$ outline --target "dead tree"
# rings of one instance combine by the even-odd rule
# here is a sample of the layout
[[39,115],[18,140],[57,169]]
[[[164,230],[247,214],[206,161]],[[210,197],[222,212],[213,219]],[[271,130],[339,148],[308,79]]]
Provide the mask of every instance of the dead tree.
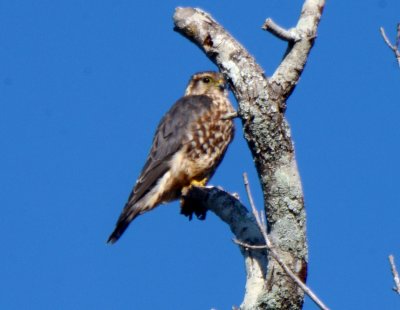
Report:
[[[281,28],[268,18],[262,28],[288,43],[288,47],[280,64],[271,77],[266,77],[263,70],[241,44],[207,13],[199,9],[191,8],[177,8],[174,15],[175,30],[193,42],[204,51],[208,58],[217,65],[227,78],[238,103],[238,115],[242,120],[244,135],[253,156],[263,191],[264,205],[267,221],[267,233],[277,255],[293,272],[298,278],[305,282],[307,274],[308,253],[306,235],[306,216],[302,188],[289,126],[285,118],[286,102],[299,80],[316,37],[317,27],[325,4],[325,0],[305,0],[296,26],[288,30]],[[245,297],[240,309],[302,309],[304,292],[288,275],[279,263],[264,246],[266,241],[254,219],[243,205],[234,197],[216,188],[201,190],[193,190],[185,203],[197,204],[214,212],[229,225],[237,240],[245,260],[247,279]]]

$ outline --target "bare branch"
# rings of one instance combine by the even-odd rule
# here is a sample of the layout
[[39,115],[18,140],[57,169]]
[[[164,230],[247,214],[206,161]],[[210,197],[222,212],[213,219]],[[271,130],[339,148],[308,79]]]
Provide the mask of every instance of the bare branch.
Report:
[[400,279],[399,274],[396,267],[393,255],[389,255],[389,260],[391,267],[391,269],[393,276],[395,284],[395,287],[392,289],[399,294],[400,294]]
[[396,42],[396,46],[399,47],[400,43],[400,23],[397,24],[397,29]]
[[400,37],[400,22],[397,26],[396,43],[396,45],[393,45],[388,38],[383,27],[380,27],[380,31],[383,38],[386,44],[393,52],[397,60],[397,61],[400,68],[400,53],[399,49]]
[[265,247],[262,234],[259,229],[253,217],[242,203],[237,198],[222,190],[214,187],[193,187],[184,199],[182,207],[185,208],[190,207],[196,214],[196,210],[209,210],[213,212],[223,221],[228,224],[238,243],[249,244],[249,247],[240,247],[241,252],[245,260],[246,272],[247,276],[245,294],[241,309],[254,309],[260,297],[265,289],[265,280],[267,264],[268,263],[266,249],[262,250],[253,248],[258,246]]
[[383,38],[385,42],[388,46],[388,47],[394,51],[397,49],[396,46],[392,45],[390,41],[387,36],[383,27],[380,27],[380,31]]
[[270,18],[266,19],[262,27],[262,29],[267,31],[274,35],[280,39],[289,42],[295,42],[300,40],[300,38],[299,34],[292,30],[287,30],[278,25]]
[[290,44],[286,53],[285,57],[274,73],[270,81],[271,86],[275,92],[286,99],[293,91],[299,80],[301,74],[304,69],[307,59],[316,37],[317,29],[322,13],[325,4],[325,0],[306,0],[303,5],[299,20],[295,28],[291,30],[291,33],[295,34],[296,40],[289,41]]
[[266,246],[270,253],[273,258],[277,261],[280,266],[293,281],[313,300],[320,309],[325,310],[329,310],[329,308],[319,299],[315,293],[300,280],[297,276],[285,263],[280,257],[273,245],[269,237],[265,228],[263,225],[258,212],[255,205],[251,192],[249,183],[248,178],[245,172],[243,175],[245,187],[252,210],[254,216],[264,238]]
[[236,239],[233,239],[233,242],[245,248],[246,249],[265,249],[268,247],[265,245],[251,245],[240,241]]

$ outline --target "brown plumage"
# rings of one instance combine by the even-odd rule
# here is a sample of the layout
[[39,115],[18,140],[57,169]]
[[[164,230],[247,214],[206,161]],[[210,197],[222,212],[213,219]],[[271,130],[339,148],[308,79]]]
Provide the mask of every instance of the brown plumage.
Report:
[[204,186],[213,174],[221,161],[229,144],[233,138],[234,128],[232,117],[234,109],[227,97],[226,83],[222,74],[214,72],[203,72],[193,75],[188,85],[184,96],[175,103],[162,119],[157,128],[149,155],[135,186],[117,222],[115,229],[108,239],[109,244],[118,240],[133,219],[139,215],[151,210],[160,204],[177,199],[184,195],[192,185]]

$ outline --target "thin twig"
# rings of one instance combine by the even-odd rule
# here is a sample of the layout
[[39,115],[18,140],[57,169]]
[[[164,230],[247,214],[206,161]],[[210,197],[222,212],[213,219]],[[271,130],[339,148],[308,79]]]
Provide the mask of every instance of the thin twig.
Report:
[[265,240],[266,246],[272,256],[291,279],[312,299],[320,309],[325,310],[329,310],[329,308],[317,297],[315,293],[300,280],[297,276],[284,262],[279,256],[270,240],[266,230],[263,226],[258,212],[255,206],[253,198],[250,189],[249,181],[248,180],[247,173],[244,173],[243,175],[245,187],[252,210],[253,214],[258,225]]
[[394,283],[395,281],[395,287],[392,289],[399,294],[400,294],[400,279],[399,274],[396,267],[393,255],[389,255],[389,261],[391,266],[391,270],[393,275]]
[[265,245],[252,245],[242,242],[241,241],[237,239],[233,239],[233,242],[245,248],[254,249],[264,249],[268,247]]
[[301,38],[298,34],[298,33],[292,30],[288,30],[282,27],[277,24],[270,18],[269,18],[267,19],[266,19],[262,27],[262,29],[267,31],[274,35],[278,38],[285,41],[290,42],[295,42],[300,40]]
[[264,231],[267,231],[266,216],[265,211],[264,213],[261,209],[260,212],[260,214],[262,227]]
[[396,47],[393,45],[391,43],[387,36],[383,27],[380,27],[380,31],[383,38],[385,42],[388,46],[388,47],[394,51],[395,49],[396,51]]
[[388,38],[383,27],[380,27],[380,31],[383,38],[388,47],[393,51],[398,62],[399,68],[400,66],[400,53],[399,49],[400,37],[400,22],[397,26],[396,43],[396,45],[393,45]]

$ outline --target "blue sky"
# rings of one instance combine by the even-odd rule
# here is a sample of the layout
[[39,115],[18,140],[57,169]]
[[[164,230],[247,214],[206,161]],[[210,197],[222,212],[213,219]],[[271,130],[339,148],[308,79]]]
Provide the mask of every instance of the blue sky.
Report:
[[[285,44],[260,29],[265,18],[270,17],[287,28],[296,24],[302,1],[252,1],[247,3],[228,1],[149,1],[137,3],[125,0],[105,1],[40,1],[0,1],[0,185],[2,253],[0,257],[0,309],[227,309],[242,302],[245,278],[243,260],[228,228],[210,213],[205,221],[189,221],[180,215],[178,203],[168,204],[137,219],[115,246],[104,243],[109,235],[146,158],[154,130],[160,118],[181,95],[192,72],[216,69],[197,47],[173,31],[172,14],[176,6],[198,6],[208,11],[248,48],[269,75],[273,73],[285,49]],[[400,21],[400,2],[396,0],[364,1],[328,1],[319,30],[319,35],[299,84],[289,101],[287,115],[292,128],[307,207],[310,262],[308,283],[332,309],[400,309],[400,298],[391,290],[393,283],[387,259],[388,254],[394,253],[400,268],[399,205],[399,93],[400,71],[393,56],[380,37],[379,27],[384,26],[390,38],[394,39],[396,23]],[[248,172],[258,206],[263,205],[250,153],[244,143],[239,122],[236,136],[222,164],[211,182],[239,195],[247,205],[241,173]],[[307,298],[304,309],[317,309]]]

